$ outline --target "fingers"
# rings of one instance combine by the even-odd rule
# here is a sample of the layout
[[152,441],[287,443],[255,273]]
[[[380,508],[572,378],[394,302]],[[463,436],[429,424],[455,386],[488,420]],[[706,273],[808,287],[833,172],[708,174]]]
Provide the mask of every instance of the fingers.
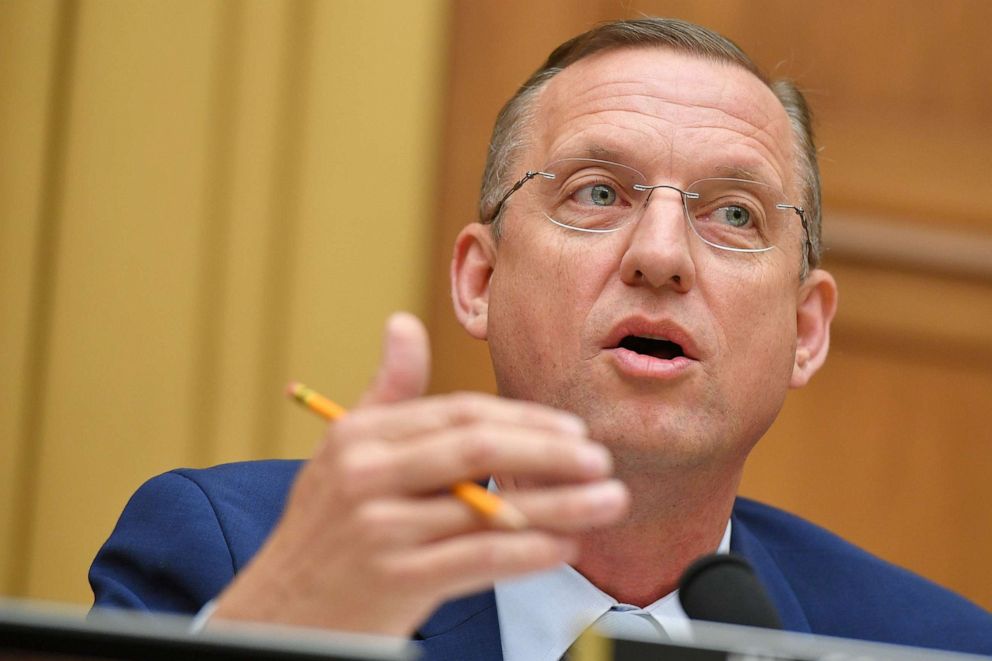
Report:
[[436,596],[438,600],[490,587],[495,581],[549,568],[575,560],[578,552],[577,544],[568,538],[535,531],[505,533],[492,531],[469,536],[457,536],[436,543],[383,556],[380,561],[382,573],[390,577],[390,583],[405,591],[418,591]]
[[[619,481],[608,479],[613,464],[605,449],[588,439],[586,425],[573,415],[535,404],[472,393],[423,398],[429,375],[429,346],[423,325],[411,315],[396,314],[386,324],[381,368],[358,407],[329,426],[325,441],[297,477],[279,524],[254,559],[218,600],[218,617],[259,619],[332,628],[407,634],[444,598],[491,585],[493,581],[575,560],[577,545],[567,536],[621,520],[629,505],[629,493]],[[530,525],[525,531],[494,530],[488,520],[449,492],[449,486],[493,474],[540,486],[502,491],[500,495],[523,513]],[[367,596],[361,609],[354,608],[353,595]]]
[[378,438],[404,439],[411,435],[487,419],[511,424],[540,427],[583,435],[587,432],[584,423],[576,416],[532,403],[506,400],[490,396],[466,393],[430,398],[421,401],[407,402],[424,395],[429,379],[430,357],[429,341],[426,330],[418,318],[408,313],[396,312],[387,320],[383,338],[383,353],[378,372],[356,408],[331,428],[343,430],[334,436],[345,438],[359,438],[371,436]]
[[396,403],[389,406],[371,406],[354,410],[330,426],[330,437],[344,439],[363,439],[374,438],[405,441],[411,436],[487,421],[503,425],[537,428],[585,437],[587,430],[584,422],[573,414],[531,402],[513,400],[477,393],[464,392],[429,397]]
[[361,399],[359,406],[366,406],[396,402],[420,396],[425,392],[429,379],[430,353],[428,336],[425,328],[418,318],[408,313],[400,312],[391,315],[386,324],[383,340],[383,353],[378,372],[369,388]]
[[[355,541],[371,548],[394,548],[413,547],[458,535],[489,530],[492,526],[480,515],[450,493],[426,499],[381,499],[364,504],[355,514],[355,529],[360,531],[361,539]],[[521,492],[501,492],[500,496],[510,502],[526,516],[531,528],[558,533],[574,533],[614,523],[625,514],[629,505],[629,494],[623,484],[615,479],[587,485],[553,487]]]
[[630,504],[630,492],[620,480],[610,479],[584,485],[571,485],[510,492],[506,491],[501,492],[501,497],[505,498],[525,514],[534,527],[561,533],[573,533],[618,522],[628,511]]
[[541,479],[544,483],[582,482],[608,476],[612,469],[612,459],[601,445],[569,435],[520,427],[475,424],[441,431],[409,439],[405,443],[375,442],[358,443],[341,448],[337,457],[337,483],[348,485],[348,496],[356,500],[391,494],[422,494],[434,492],[459,481],[484,479],[494,473]]

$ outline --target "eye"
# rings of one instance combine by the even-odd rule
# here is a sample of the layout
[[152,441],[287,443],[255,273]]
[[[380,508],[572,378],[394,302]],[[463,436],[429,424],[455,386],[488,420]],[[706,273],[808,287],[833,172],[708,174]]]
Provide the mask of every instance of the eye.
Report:
[[590,202],[594,205],[599,206],[610,206],[614,205],[617,199],[617,195],[616,191],[612,186],[605,184],[594,184],[596,185],[587,186],[577,191],[576,196],[580,203]]
[[716,219],[724,222],[728,225],[739,228],[748,225],[751,219],[751,214],[749,210],[741,206],[733,205],[729,205],[715,210],[714,215]]

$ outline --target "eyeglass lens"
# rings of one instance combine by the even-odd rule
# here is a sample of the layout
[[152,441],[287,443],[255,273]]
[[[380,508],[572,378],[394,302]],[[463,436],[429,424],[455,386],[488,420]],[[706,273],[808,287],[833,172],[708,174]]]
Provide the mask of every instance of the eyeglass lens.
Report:
[[680,194],[686,216],[694,232],[705,242],[719,248],[742,251],[763,251],[775,245],[793,212],[791,208],[783,210],[776,205],[784,204],[784,195],[773,187],[759,182],[730,178],[710,178],[694,182],[681,191],[674,187],[651,185],[639,171],[624,165],[600,160],[575,158],[556,161],[541,170],[555,177],[537,176],[530,190],[541,210],[555,224],[584,232],[613,232],[639,217],[647,204],[663,203]]

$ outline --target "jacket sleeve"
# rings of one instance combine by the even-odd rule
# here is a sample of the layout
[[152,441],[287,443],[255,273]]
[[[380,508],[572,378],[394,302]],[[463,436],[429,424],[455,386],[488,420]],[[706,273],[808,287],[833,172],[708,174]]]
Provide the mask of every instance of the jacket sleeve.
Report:
[[149,480],[132,496],[110,537],[98,553],[90,569],[89,578],[94,594],[94,607],[193,614],[214,597],[231,581],[235,573],[235,565],[230,547],[213,504],[197,483],[178,472],[169,472]]

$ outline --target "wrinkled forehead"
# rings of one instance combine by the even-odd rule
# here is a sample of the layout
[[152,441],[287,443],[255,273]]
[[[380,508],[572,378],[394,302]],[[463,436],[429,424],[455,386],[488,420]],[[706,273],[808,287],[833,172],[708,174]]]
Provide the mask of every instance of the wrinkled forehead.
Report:
[[572,64],[548,82],[536,101],[528,161],[545,163],[559,158],[585,156],[623,161],[642,170],[661,169],[667,177],[688,169],[696,173],[721,166],[754,172],[783,188],[792,187],[794,146],[789,119],[782,104],[764,82],[739,65],[657,47],[632,47],[597,53]]

